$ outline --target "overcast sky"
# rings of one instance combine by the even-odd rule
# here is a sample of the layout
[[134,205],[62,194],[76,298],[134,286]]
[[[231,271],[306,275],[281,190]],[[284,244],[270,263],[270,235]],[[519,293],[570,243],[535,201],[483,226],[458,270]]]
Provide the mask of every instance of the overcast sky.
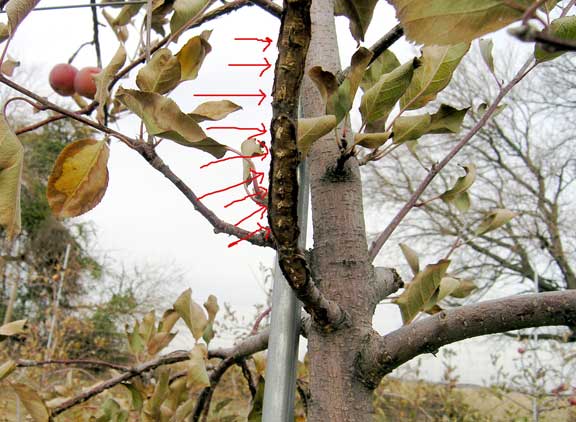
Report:
[[[233,239],[225,235],[215,235],[210,225],[174,187],[136,154],[120,143],[113,141],[109,165],[110,181],[107,193],[101,203],[81,219],[95,223],[97,230],[99,252],[112,256],[118,266],[146,265],[173,268],[185,274],[183,284],[169,287],[168,292],[177,294],[190,286],[197,301],[203,302],[209,294],[215,294],[221,303],[227,302],[242,314],[249,314],[255,302],[262,303],[264,299],[259,270],[260,263],[270,267],[274,259],[272,251],[242,243],[232,248],[226,247]],[[170,95],[184,111],[190,111],[204,100],[193,97],[193,93],[255,93],[260,89],[270,95],[272,84],[272,70],[260,78],[256,67],[229,67],[228,63],[262,63],[265,56],[273,65],[277,54],[274,44],[264,54],[259,43],[235,41],[236,37],[272,38],[276,43],[278,20],[257,7],[249,7],[207,24],[203,29],[214,29],[210,38],[213,50],[207,57],[197,80],[183,83]],[[47,84],[49,69],[57,63],[66,62],[80,44],[92,39],[91,13],[88,8],[35,12],[21,25],[8,53],[21,62],[24,69],[38,69],[31,84],[52,100],[62,102],[62,98],[53,93]],[[237,159],[200,170],[201,165],[213,160],[210,155],[164,140],[158,149],[159,153],[172,169],[199,195],[242,181],[241,163]],[[223,121],[226,126],[256,127],[270,122],[271,110],[269,98],[259,106],[254,98],[231,99],[244,108]],[[233,223],[255,210],[254,204],[247,202],[224,209],[226,202],[243,197],[243,190],[238,189],[207,198],[204,202],[223,219]],[[481,354],[477,349],[462,349],[458,362],[466,370],[460,371],[464,381],[479,382],[485,379],[489,358],[486,348]],[[366,46],[370,45],[395,25],[393,9],[382,0],[377,6],[372,24],[366,36]],[[380,306],[375,317],[376,328],[382,332],[393,329],[401,323],[396,306]],[[342,64],[348,64],[355,47],[344,18],[337,18]],[[101,27],[101,38],[104,64],[108,62],[117,48],[115,37],[106,27]],[[245,137],[237,132],[211,131],[210,135],[225,144],[238,148]],[[86,46],[74,63],[78,68],[96,65],[94,50]],[[401,40],[392,49],[403,62],[417,50]],[[137,119],[129,118],[121,121],[118,128],[131,136],[138,134]],[[86,3],[89,0],[43,0],[39,6]],[[443,368],[437,363],[428,367],[428,377],[438,378]],[[201,29],[194,29],[182,35],[179,46],[192,36],[200,33]],[[248,230],[255,230],[257,219],[251,219],[242,226]],[[133,75],[119,84],[125,87],[134,87]],[[128,46],[134,52],[135,28]],[[385,225],[380,215],[378,227]],[[269,135],[262,137],[269,145]],[[178,51],[178,47],[173,45],[172,52]],[[369,223],[369,227],[373,230],[377,227]]]

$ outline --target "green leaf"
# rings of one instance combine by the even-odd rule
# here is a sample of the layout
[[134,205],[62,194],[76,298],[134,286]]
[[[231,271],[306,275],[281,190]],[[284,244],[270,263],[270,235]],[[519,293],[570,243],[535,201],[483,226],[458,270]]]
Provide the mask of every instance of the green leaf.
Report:
[[208,314],[208,321],[212,324],[215,320],[216,314],[218,313],[219,309],[219,307],[217,299],[214,295],[209,295],[208,299],[206,301],[203,305],[206,310]]
[[9,360],[0,365],[0,381],[1,381],[7,377],[17,368],[17,363],[13,360],[9,359]]
[[403,116],[398,117],[394,120],[393,127],[393,142],[396,144],[400,144],[410,140],[415,140],[427,133],[431,123],[431,114],[423,114],[425,115]]
[[467,192],[474,182],[476,178],[476,166],[472,164],[460,166],[465,170],[466,174],[458,178],[454,186],[450,189],[443,193],[440,197],[444,202],[455,205],[460,211],[465,212],[467,211],[470,205],[469,197]]
[[365,74],[367,66],[372,58],[373,54],[371,51],[363,47],[361,47],[354,53],[351,60],[350,71],[347,76],[347,78],[349,81],[349,96],[352,102],[361,83]]
[[132,354],[137,355],[141,353],[145,350],[145,342],[140,333],[140,325],[138,321],[136,321],[132,331],[128,331],[128,324],[125,329],[127,335],[128,345],[130,350]]
[[208,323],[208,320],[202,307],[192,300],[191,295],[191,289],[188,289],[184,292],[183,292],[174,304],[174,309],[184,321],[190,330],[195,340],[199,340],[202,336],[205,329]]
[[160,371],[156,386],[155,387],[151,397],[146,402],[143,409],[146,416],[148,416],[151,421],[160,421],[160,408],[162,404],[166,399],[170,391],[169,386],[169,381],[170,371],[164,368],[160,370]]
[[101,409],[104,414],[96,419],[95,418],[95,422],[128,422],[128,412],[120,407],[117,401],[112,398],[109,398],[102,404]]
[[130,383],[124,383],[120,385],[122,385],[128,389],[130,393],[132,405],[132,408],[137,411],[139,411],[142,409],[144,402],[144,398],[143,394],[134,384]]
[[105,140],[99,141],[92,139],[83,139],[67,145],[60,153],[54,165],[48,181],[47,190],[47,199],[54,215],[59,218],[66,218],[79,216],[94,208],[102,199],[107,189],[109,176],[107,166],[109,155],[109,148]]
[[211,46],[208,41],[212,31],[203,31],[199,36],[195,36],[189,39],[187,43],[180,49],[176,56],[180,64],[182,81],[196,79],[199,71],[207,54],[211,52]]
[[173,6],[174,12],[171,19],[170,24],[171,33],[174,33],[195,17],[199,17],[201,13],[210,2],[209,0],[175,0]]
[[161,48],[154,53],[148,63],[143,67],[139,71],[136,78],[136,83],[140,90],[148,92],[154,92],[160,94],[164,94],[169,92],[175,88],[180,82],[181,78],[181,68],[180,61],[172,53],[168,48]]
[[466,43],[461,43],[453,46],[428,46],[423,48],[420,60],[421,64],[414,72],[414,74],[406,91],[400,100],[400,106],[402,110],[406,109],[410,110],[420,108],[436,98],[437,94],[445,88],[451,80],[453,73],[460,62],[469,49],[470,44]]
[[[549,27],[549,34],[560,39],[573,41],[576,40],[576,16],[565,16],[552,21]],[[538,62],[543,62],[552,60],[564,54],[566,51],[551,50],[541,43],[536,43],[535,45],[534,56]]]
[[35,422],[48,422],[50,419],[50,413],[42,398],[33,389],[26,385],[22,384],[11,384],[11,386],[30,415]]
[[431,115],[431,122],[427,132],[431,134],[455,133],[459,133],[464,119],[469,109],[469,107],[462,109],[457,109],[451,106],[445,104],[441,104],[440,108],[435,114]]
[[200,388],[210,386],[210,382],[206,367],[206,361],[208,354],[205,344],[196,344],[192,349],[190,353],[190,358],[188,362],[188,369],[186,386],[189,388],[193,387]]
[[4,117],[0,115],[0,226],[4,227],[6,231],[8,239],[12,239],[20,232],[21,226],[21,215],[20,204],[21,186],[24,154],[22,145],[7,123]]
[[307,155],[312,144],[335,128],[337,124],[337,118],[333,115],[325,115],[323,116],[308,118],[304,118],[298,119],[298,124],[297,145],[303,159]]
[[496,209],[489,212],[484,218],[478,227],[475,232],[476,235],[482,235],[494,230],[502,226],[518,215],[517,213],[506,209]]
[[265,381],[263,377],[260,377],[257,387],[255,396],[251,404],[251,408],[248,417],[247,422],[261,422],[262,418],[263,405],[265,386]]
[[354,135],[354,145],[358,145],[362,146],[366,148],[374,149],[379,147],[386,143],[389,138],[390,140],[391,133],[389,130],[388,132],[366,133],[358,133]]
[[5,10],[8,17],[8,22],[11,34],[13,34],[18,26],[25,18],[36,6],[40,0],[9,0],[5,7]]
[[395,302],[400,308],[404,324],[409,324],[419,312],[424,310],[427,305],[436,293],[450,263],[450,260],[442,260],[438,262],[439,263],[427,265],[425,269],[417,274],[405,290]]
[[400,66],[400,63],[395,55],[389,50],[385,50],[368,68],[364,74],[360,86],[364,92],[377,83],[381,76],[391,72],[395,69]]
[[201,104],[188,114],[190,116],[198,123],[206,120],[213,121],[225,119],[229,114],[242,109],[242,107],[228,100],[220,100],[218,101],[208,101]]
[[415,59],[395,69],[391,72],[381,76],[377,83],[365,92],[361,101],[360,110],[364,123],[369,123],[379,121],[385,122],[387,118],[397,102],[407,89],[414,74],[414,70],[418,63]]
[[492,73],[494,73],[493,45],[493,39],[479,39],[479,46],[482,58]]
[[468,297],[474,290],[478,289],[478,288],[474,283],[472,280],[465,279],[461,279],[460,282],[459,287],[450,293],[450,296],[461,299]]
[[513,22],[522,18],[523,12],[520,8],[530,6],[534,0],[516,0],[513,5],[504,0],[388,0],[396,9],[397,17],[405,31],[407,38],[418,43],[428,45],[439,45],[456,44],[462,42],[469,42],[476,38],[504,27]]
[[209,153],[217,158],[223,157],[226,152],[225,146],[208,137],[193,118],[183,113],[174,101],[159,94],[119,88],[116,96],[120,102],[142,119],[149,134],[174,141],[184,146],[196,148]]
[[420,269],[419,260],[418,254],[412,249],[404,243],[400,243],[399,245],[405,258],[407,261],[412,271],[415,276],[419,273]]
[[101,72],[94,76],[96,87],[95,99],[98,103],[97,118],[100,123],[104,122],[104,112],[106,104],[109,99],[109,84],[124,64],[126,60],[126,52],[123,46],[121,44],[110,62]]
[[346,16],[350,21],[350,31],[355,40],[359,43],[364,40],[365,35],[372,18],[375,7],[377,3],[377,0],[335,0],[335,16]]
[[133,18],[137,15],[141,8],[143,4],[130,4],[123,6],[116,18],[112,21],[112,25],[117,26],[124,26],[129,24]]

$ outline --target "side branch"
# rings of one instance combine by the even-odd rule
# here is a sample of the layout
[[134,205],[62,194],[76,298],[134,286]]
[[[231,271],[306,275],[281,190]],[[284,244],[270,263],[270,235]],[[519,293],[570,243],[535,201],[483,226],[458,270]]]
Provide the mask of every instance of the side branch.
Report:
[[303,302],[304,307],[317,323],[326,327],[343,320],[345,315],[337,304],[326,299],[312,281],[309,268],[303,253],[297,245],[300,232],[298,224],[298,173],[299,155],[296,143],[298,108],[300,88],[305,66],[305,62],[311,35],[310,0],[290,0],[285,2],[278,42],[279,56],[276,63],[272,105],[273,115],[270,132],[272,141],[269,198],[269,224],[275,240],[278,253],[279,264],[286,279],[298,298]]
[[442,346],[473,337],[541,326],[574,326],[576,322],[576,291],[568,290],[566,291],[515,296],[494,300],[441,312],[433,316],[412,323],[382,337],[377,336],[365,352],[360,366],[364,376],[368,375],[372,382],[376,382],[402,364],[421,354],[434,353]]
[[155,169],[166,177],[190,202],[199,213],[206,218],[213,227],[215,233],[225,233],[236,237],[258,246],[263,246],[274,247],[273,243],[267,239],[264,233],[260,233],[252,236],[249,232],[224,221],[219,218],[215,213],[202,203],[188,185],[177,176],[164,162],[158,155],[152,145],[145,143],[138,143],[132,147]]

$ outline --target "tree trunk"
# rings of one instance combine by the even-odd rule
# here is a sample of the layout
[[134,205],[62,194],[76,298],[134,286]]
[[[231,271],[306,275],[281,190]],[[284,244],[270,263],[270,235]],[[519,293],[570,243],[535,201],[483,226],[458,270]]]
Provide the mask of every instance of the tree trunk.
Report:
[[[355,364],[360,348],[371,330],[371,322],[377,300],[374,282],[374,270],[368,258],[367,243],[363,213],[361,180],[357,160],[353,158],[347,161],[344,172],[337,174],[332,173],[340,153],[335,137],[331,134],[315,142],[307,159],[310,171],[314,245],[312,264],[312,271],[315,282],[329,299],[336,300],[348,314],[349,320],[346,326],[333,332],[327,332],[318,326],[312,326],[308,338],[310,366],[310,388],[311,398],[308,417],[309,422],[351,422],[368,421],[372,419],[373,386],[367,385],[356,375]],[[333,0],[313,0],[311,13],[312,27],[312,38],[307,57],[306,72],[313,66],[321,66],[326,70],[336,73],[340,68],[339,54],[334,21]],[[306,74],[302,85],[301,104],[304,117],[311,117],[325,114],[325,107],[318,91]]]

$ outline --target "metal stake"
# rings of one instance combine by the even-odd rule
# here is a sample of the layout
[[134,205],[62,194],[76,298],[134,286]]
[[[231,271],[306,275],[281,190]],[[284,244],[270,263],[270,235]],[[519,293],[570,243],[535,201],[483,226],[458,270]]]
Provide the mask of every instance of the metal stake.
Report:
[[[301,306],[283,275],[276,260],[274,274],[270,334],[268,348],[262,422],[294,422],[294,399],[296,387],[296,369],[300,329],[300,316]],[[304,162],[299,165],[300,185],[298,204],[298,221],[300,229],[299,247],[304,249],[306,245],[309,195],[309,184],[307,170]]]

